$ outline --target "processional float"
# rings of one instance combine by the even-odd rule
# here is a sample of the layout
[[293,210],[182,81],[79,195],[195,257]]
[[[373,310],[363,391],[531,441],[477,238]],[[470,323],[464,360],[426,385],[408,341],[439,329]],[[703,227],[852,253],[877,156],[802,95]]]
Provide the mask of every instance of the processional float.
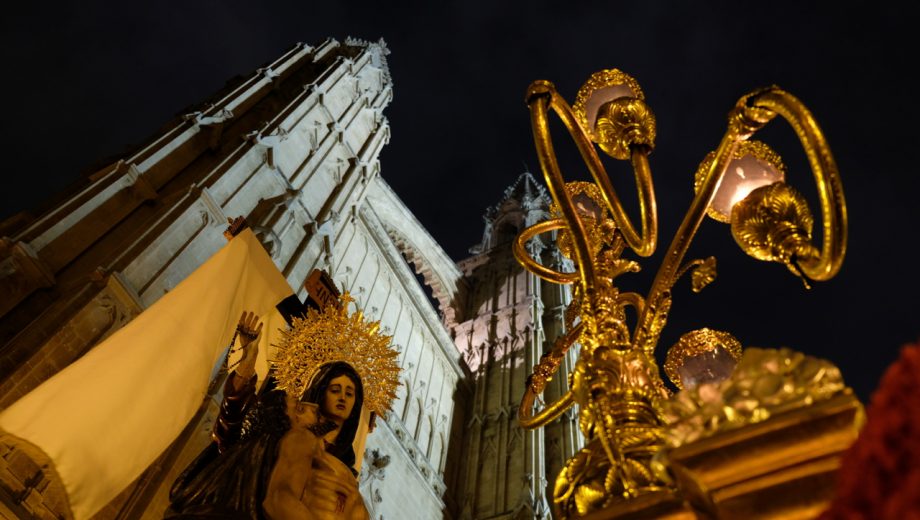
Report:
[[[687,272],[696,293],[715,279],[715,258],[685,260],[688,249],[705,216],[729,224],[735,241],[753,258],[782,263],[804,282],[828,280],[838,273],[846,251],[847,213],[840,178],[824,135],[808,109],[795,97],[777,87],[761,88],[741,97],[729,114],[727,130],[717,148],[706,157],[695,174],[695,194],[646,295],[619,290],[618,277],[639,270],[639,263],[623,256],[629,250],[643,258],[655,252],[658,236],[656,201],[648,157],[655,144],[655,120],[637,81],[616,69],[592,74],[571,107],[547,80],[532,82],[526,94],[539,161],[552,198],[551,219],[523,230],[514,243],[515,256],[525,268],[548,282],[573,285],[573,300],[566,313],[566,331],[533,369],[519,411],[519,423],[526,428],[541,428],[575,405],[586,445],[565,464],[554,485],[554,503],[561,518],[813,518],[828,506],[841,453],[856,439],[864,410],[832,364],[788,349],[745,349],[730,333],[703,328],[685,333],[668,352],[663,371],[681,391],[673,395],[664,384],[654,355],[672,303],[672,287]],[[804,148],[820,194],[822,240],[819,248],[812,243],[813,217],[803,196],[785,182],[785,169],[778,154],[752,136],[777,116],[788,121]],[[566,182],[561,173],[548,127],[551,111],[562,120],[594,182]],[[599,157],[595,144],[609,157],[631,162],[637,186],[640,216],[638,229],[627,215]],[[558,247],[575,265],[571,273],[549,269],[528,255],[528,241],[554,230]],[[568,377],[568,392],[538,411],[535,401],[551,377]],[[580,344],[578,359],[569,375],[556,375],[567,350]],[[625,308],[632,307],[638,317],[630,327]]]

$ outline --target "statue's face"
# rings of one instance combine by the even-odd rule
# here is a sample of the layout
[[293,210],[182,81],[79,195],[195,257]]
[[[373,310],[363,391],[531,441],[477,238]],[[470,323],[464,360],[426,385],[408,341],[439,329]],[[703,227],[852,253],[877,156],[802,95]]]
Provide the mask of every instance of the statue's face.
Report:
[[356,396],[355,383],[346,375],[341,375],[331,380],[325,392],[322,405],[322,413],[328,418],[340,424],[344,422],[350,415],[355,404]]

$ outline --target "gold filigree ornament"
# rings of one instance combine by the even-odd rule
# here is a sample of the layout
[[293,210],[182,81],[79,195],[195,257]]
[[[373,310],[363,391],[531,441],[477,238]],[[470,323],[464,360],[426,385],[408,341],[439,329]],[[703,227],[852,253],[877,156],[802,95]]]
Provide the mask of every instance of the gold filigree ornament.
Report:
[[[655,138],[654,118],[636,81],[616,69],[596,72],[579,91],[571,107],[548,80],[534,81],[526,91],[537,155],[554,204],[559,208],[553,219],[528,226],[514,242],[513,253],[524,268],[547,282],[573,285],[573,308],[566,312],[567,323],[581,328],[557,343],[535,368],[518,410],[519,425],[527,429],[545,427],[575,405],[586,446],[568,461],[556,481],[554,500],[559,518],[573,518],[588,514],[605,518],[623,518],[659,505],[668,493],[684,502],[686,490],[701,487],[680,488],[660,454],[667,435],[671,446],[696,440],[715,425],[751,424],[787,409],[814,402],[843,388],[837,370],[824,363],[796,357],[784,351],[754,359],[750,348],[736,365],[738,344],[714,331],[698,331],[683,339],[689,349],[729,344],[715,354],[690,356],[669,372],[686,372],[686,390],[669,400],[655,361],[655,351],[672,305],[671,292],[681,275],[692,272],[691,287],[698,292],[716,277],[714,257],[684,262],[690,246],[710,208],[718,209],[722,222],[732,222],[732,234],[747,253],[764,260],[779,261],[814,281],[828,280],[839,272],[846,249],[847,223],[846,206],[837,168],[822,132],[804,103],[777,87],[756,90],[741,98],[729,115],[728,126],[713,155],[698,169],[695,196],[671,241],[647,293],[623,292],[617,282],[620,275],[638,270],[639,263],[620,257],[626,245],[640,258],[653,255],[657,242],[657,206],[648,159]],[[797,199],[785,188],[782,161],[767,146],[749,139],[777,115],[790,124],[804,147],[819,192],[823,237],[820,249],[810,246],[811,219]],[[564,124],[602,197],[598,198],[584,188],[585,197],[571,197],[573,187],[562,175],[548,124],[552,114]],[[636,228],[624,210],[594,144],[613,158],[630,161],[636,180],[642,227]],[[574,262],[574,273],[552,270],[531,258],[525,244],[539,234],[562,229],[559,245]],[[533,403],[545,384],[563,364],[559,359],[576,338],[582,349],[569,376],[570,389],[539,411]],[[579,205],[580,199],[598,200],[616,226],[605,236],[597,237],[597,219]],[[637,309],[635,324],[627,325],[626,305]],[[691,514],[684,503],[675,507]]]
[[319,368],[328,363],[340,361],[347,363],[356,371],[361,379],[364,391],[364,404],[369,410],[381,415],[389,409],[396,396],[400,371],[397,361],[398,352],[390,346],[391,337],[379,333],[380,321],[367,322],[360,310],[349,315],[347,308],[353,300],[346,291],[339,299],[340,306],[328,305],[321,311],[310,308],[305,318],[294,317],[291,330],[282,330],[282,341],[277,345],[278,351],[272,365],[279,389],[301,395],[308,387]]
[[[615,222],[611,219],[599,187],[595,183],[579,181],[565,183],[565,189],[571,198],[585,227],[591,251],[593,258],[603,247],[611,247],[615,240],[619,241]],[[562,254],[571,259],[576,258],[570,232],[566,227],[559,232],[557,239],[557,246]],[[557,203],[550,204],[549,210],[551,218],[563,220],[563,215]],[[617,255],[622,251],[623,244],[619,243]]]
[[579,90],[572,108],[578,122],[593,141],[599,145],[601,149],[616,159],[625,160],[631,157],[631,147],[641,145],[651,150],[654,146],[656,130],[654,116],[644,100],[644,96],[638,83],[634,78],[616,69],[595,72]]
[[702,384],[691,390],[684,390],[663,403],[663,414],[667,424],[666,439],[669,446],[674,448],[726,430],[764,421],[772,416],[823,401],[850,390],[845,386],[839,369],[828,361],[803,354],[787,348],[767,349],[748,347],[730,378],[717,383]]
[[709,354],[713,355],[720,349],[736,363],[742,358],[742,345],[734,336],[727,332],[714,330],[707,328],[703,328],[683,334],[675,345],[668,350],[664,367],[667,377],[679,388],[684,388],[680,373],[680,369],[689,358]]
[[801,262],[813,261],[819,257],[820,253],[811,243],[812,230],[814,221],[806,200],[798,191],[783,183],[777,183],[754,190],[732,210],[731,227],[732,234],[736,241],[747,254],[759,260],[782,263],[808,286],[805,276],[799,266]]
[[715,257],[711,256],[697,263],[691,274],[691,288],[694,293],[698,293],[715,280],[717,273],[716,264],[717,262]]
[[627,74],[617,69],[608,69],[593,73],[579,90],[572,108],[579,122],[592,139],[597,139],[594,130],[595,122],[601,105],[606,98],[607,101],[621,97],[632,97],[644,101],[644,95],[638,82]]

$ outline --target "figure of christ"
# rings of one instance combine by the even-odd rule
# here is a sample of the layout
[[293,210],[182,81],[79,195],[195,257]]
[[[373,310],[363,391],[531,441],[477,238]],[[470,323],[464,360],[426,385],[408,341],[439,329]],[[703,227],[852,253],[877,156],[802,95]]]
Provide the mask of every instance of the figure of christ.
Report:
[[270,379],[259,396],[255,395],[257,341],[262,325],[253,313],[244,312],[238,327],[242,356],[237,368],[230,375],[225,386],[225,397],[213,435],[215,442],[193,462],[177,480],[170,494],[171,506],[166,515],[169,520],[219,518],[284,520],[369,519],[368,514],[358,490],[354,466],[355,454],[352,445],[358,426],[363,400],[363,383],[354,368],[343,362],[332,362],[321,366],[302,395],[295,396],[274,388],[274,382]]

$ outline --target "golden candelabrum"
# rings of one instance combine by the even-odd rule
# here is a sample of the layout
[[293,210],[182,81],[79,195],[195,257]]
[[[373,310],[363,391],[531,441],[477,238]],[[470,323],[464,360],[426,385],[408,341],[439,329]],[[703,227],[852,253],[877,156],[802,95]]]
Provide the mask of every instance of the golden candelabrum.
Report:
[[[520,406],[519,421],[524,428],[541,428],[576,404],[586,444],[563,468],[555,483],[554,500],[558,516],[601,518],[811,518],[827,504],[838,454],[856,437],[863,410],[832,364],[788,350],[741,349],[741,344],[726,332],[704,329],[688,332],[669,351],[665,371],[681,392],[672,395],[663,383],[654,353],[671,306],[671,290],[680,277],[690,272],[693,291],[699,291],[715,278],[715,258],[684,260],[691,242],[706,215],[730,225],[733,237],[745,252],[757,259],[782,263],[801,280],[829,280],[839,271],[846,251],[847,224],[846,207],[837,168],[823,134],[808,109],[795,97],[777,87],[758,89],[740,98],[729,114],[727,130],[717,148],[705,158],[694,176],[695,195],[646,295],[618,290],[617,277],[640,269],[638,262],[623,257],[627,249],[642,258],[654,254],[658,237],[656,201],[648,158],[655,144],[655,119],[636,80],[616,69],[592,74],[571,107],[547,80],[531,83],[527,95],[537,153],[552,198],[551,219],[524,230],[513,244],[516,257],[525,268],[551,283],[573,284],[573,300],[566,314],[567,331],[535,366]],[[816,181],[821,204],[822,238],[820,248],[812,244],[813,217],[804,198],[785,182],[785,169],[777,153],[750,137],[778,115],[788,122],[802,143]],[[560,172],[548,125],[549,111],[555,112],[570,134],[594,182],[566,182]],[[638,190],[640,228],[626,215],[594,145],[613,158],[631,162]],[[548,269],[529,256],[526,244],[538,235],[556,230],[557,246],[574,264],[572,273]],[[539,411],[534,402],[559,367],[567,350],[577,342],[581,350],[569,377],[568,392]],[[807,486],[808,497],[780,496],[789,485]],[[637,322],[628,326],[625,307],[636,310]]]

